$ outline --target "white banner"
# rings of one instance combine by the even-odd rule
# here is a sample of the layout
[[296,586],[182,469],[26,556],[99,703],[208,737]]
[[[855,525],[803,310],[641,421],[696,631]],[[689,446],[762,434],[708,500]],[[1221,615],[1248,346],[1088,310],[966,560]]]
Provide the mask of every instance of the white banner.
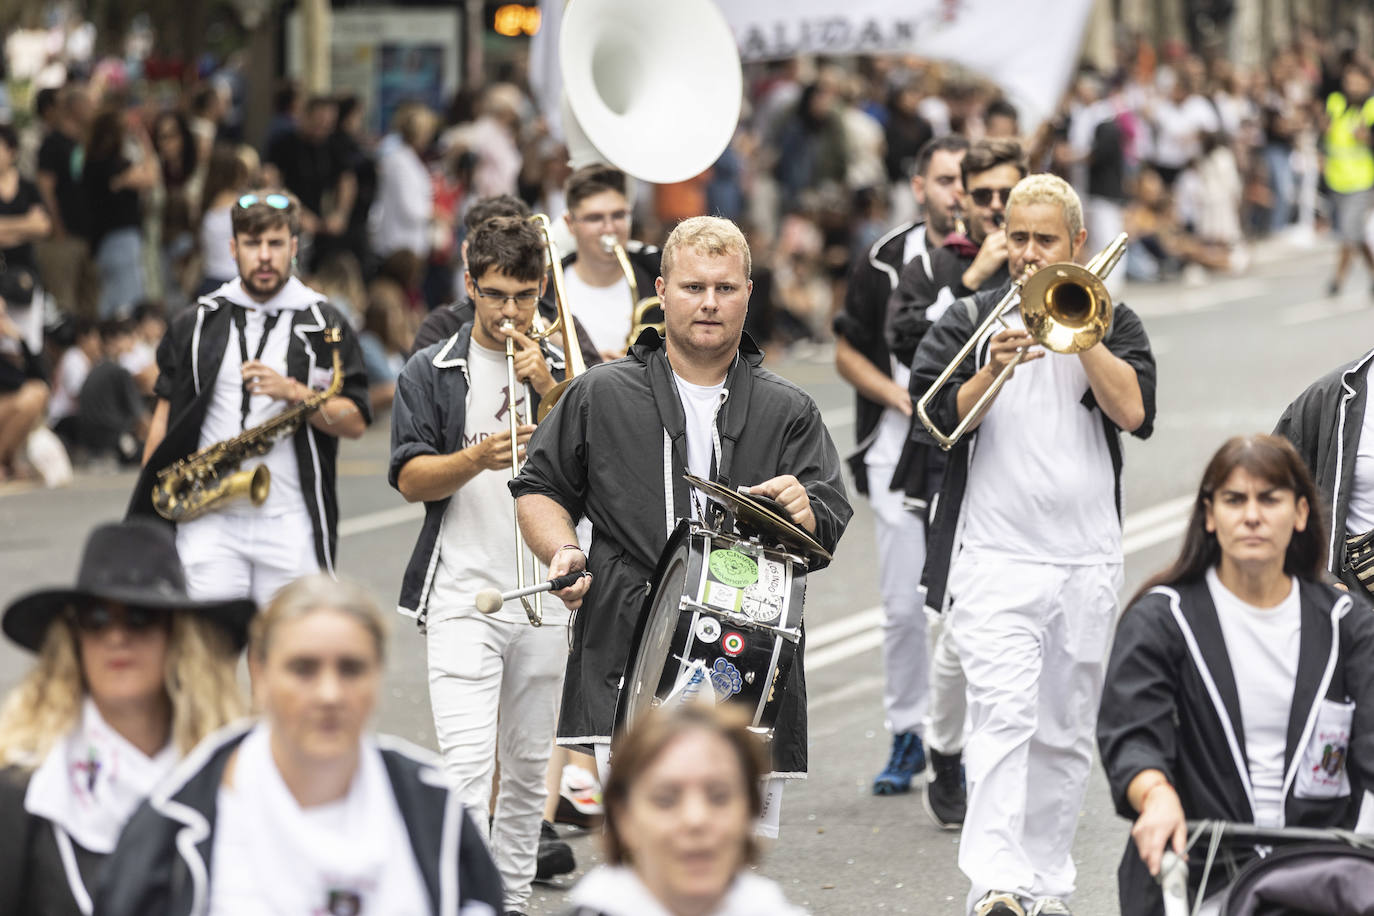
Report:
[[906,53],[957,62],[995,81],[1021,110],[1023,131],[1052,115],[1077,63],[1081,38],[1093,0],[855,0],[717,0],[738,39],[742,60],[751,61],[813,55]]

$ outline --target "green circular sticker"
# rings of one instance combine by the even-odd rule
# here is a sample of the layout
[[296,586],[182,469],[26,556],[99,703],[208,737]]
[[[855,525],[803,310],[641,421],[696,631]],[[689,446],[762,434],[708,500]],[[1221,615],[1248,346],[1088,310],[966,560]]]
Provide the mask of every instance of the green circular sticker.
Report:
[[752,584],[758,580],[758,567],[756,561],[748,555],[732,549],[718,549],[711,552],[709,556],[709,570],[716,579],[727,585],[738,588],[742,588]]

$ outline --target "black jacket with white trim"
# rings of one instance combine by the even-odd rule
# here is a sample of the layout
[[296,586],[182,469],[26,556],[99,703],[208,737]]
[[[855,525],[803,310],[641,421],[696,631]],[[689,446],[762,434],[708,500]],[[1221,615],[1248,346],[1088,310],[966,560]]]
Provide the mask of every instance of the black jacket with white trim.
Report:
[[[228,761],[255,723],[246,721],[226,727],[203,741],[133,815],[107,863],[95,902],[96,916],[204,916],[208,912],[218,796]],[[502,911],[502,888],[500,876],[465,807],[449,788],[431,755],[398,739],[378,736],[385,768],[430,901],[429,916],[494,916]]]
[[[949,452],[944,478],[932,515],[922,580],[927,592],[926,609],[943,612],[949,602],[945,584],[959,544],[963,500],[972,456],[978,437],[977,429],[964,436]],[[1002,299],[1010,283],[959,300],[940,317],[921,342],[914,359],[911,390],[926,391]],[[1136,372],[1145,412],[1143,424],[1131,434],[1143,440],[1151,436],[1155,414],[1156,367],[1145,328],[1136,314],[1120,302],[1114,306],[1112,324],[1103,342],[1110,352],[1130,365]],[[958,423],[957,390],[987,363],[990,338],[1000,325],[986,334],[930,402],[930,415],[941,430],[952,430]],[[1080,402],[1083,409],[1098,412],[1113,469],[1118,517],[1121,512],[1121,476],[1123,464],[1120,428],[1099,409],[1090,386],[1086,387]],[[912,439],[936,445],[919,421],[913,425]],[[1036,418],[1028,417],[1025,422],[1036,423]]]
[[1308,467],[1323,498],[1322,512],[1329,524],[1327,569],[1359,594],[1365,594],[1364,587],[1353,573],[1343,573],[1347,516],[1368,395],[1368,369],[1374,357],[1373,349],[1352,362],[1340,367],[1312,384],[1285,409],[1274,431],[1292,442]]
[[[431,345],[410,357],[397,380],[392,410],[391,447],[388,480],[398,490],[399,474],[407,462],[419,455],[450,455],[462,449],[470,387],[467,363],[473,325],[470,321],[448,339]],[[425,520],[404,574],[398,606],[398,612],[424,623],[429,595],[439,557],[440,533],[451,496],[425,503]],[[561,381],[566,370],[562,352],[545,342],[544,353],[554,379]],[[532,410],[537,412],[539,397],[532,391]]]
[[89,894],[94,888],[99,870],[106,856],[85,849],[70,839],[58,825],[25,809],[25,800],[32,771],[15,767],[0,768],[0,822],[6,829],[0,831],[0,914],[23,914],[27,916],[81,916],[89,913]]
[[[170,402],[166,435],[142,469],[127,510],[127,517],[143,516],[158,519],[151,501],[158,471],[197,451],[202,427],[233,329],[234,304],[226,297],[204,297],[174,318],[157,351],[159,374],[154,390],[157,397]],[[340,396],[350,399],[366,422],[371,423],[368,381],[357,337],[343,314],[321,297],[306,307],[290,312],[291,331],[287,349],[287,375],[317,389],[316,371],[328,372],[332,364],[332,346],[324,341],[326,329],[337,329],[344,380]],[[337,550],[338,505],[335,479],[339,438],[321,433],[309,423],[302,424],[292,438],[306,510],[311,517],[317,559],[322,569],[334,575]]]
[[[1209,588],[1204,580],[1153,589],[1125,612],[1118,627],[1105,680],[1097,731],[1101,756],[1118,814],[1132,820],[1138,816],[1125,797],[1133,777],[1148,769],[1159,769],[1177,790],[1187,818],[1253,823],[1244,733],[1234,668],[1251,660],[1230,658]],[[1298,668],[1289,718],[1285,756],[1285,827],[1349,827],[1355,823],[1364,786],[1374,786],[1374,613],[1338,587],[1300,579],[1301,629]],[[1319,715],[1347,718],[1348,747],[1325,755],[1337,776],[1344,763],[1349,783],[1317,797],[1301,797],[1298,776],[1308,750],[1323,755],[1317,725]],[[1128,842],[1118,875],[1122,916],[1144,916],[1162,911],[1161,893],[1142,863],[1132,840]]]

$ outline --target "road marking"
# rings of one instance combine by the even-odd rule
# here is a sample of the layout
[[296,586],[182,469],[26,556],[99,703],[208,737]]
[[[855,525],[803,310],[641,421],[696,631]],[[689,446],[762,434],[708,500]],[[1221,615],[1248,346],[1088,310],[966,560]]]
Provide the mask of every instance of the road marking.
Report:
[[822,412],[821,417],[823,424],[830,430],[852,426],[855,422],[855,410],[853,406],[836,408]]
[[1282,309],[1279,314],[1278,325],[1291,326],[1323,320],[1369,309],[1369,302],[1359,300],[1338,300],[1323,298]]
[[[880,690],[884,684],[884,678],[873,676],[846,684],[833,690],[822,693],[808,699],[808,712],[813,713],[824,707],[865,695],[873,691]],[[808,662],[808,668],[812,665]]]
[[363,515],[341,521],[338,526],[339,536],[344,537],[365,533],[392,526],[404,524],[423,518],[424,508],[419,504],[408,504]]

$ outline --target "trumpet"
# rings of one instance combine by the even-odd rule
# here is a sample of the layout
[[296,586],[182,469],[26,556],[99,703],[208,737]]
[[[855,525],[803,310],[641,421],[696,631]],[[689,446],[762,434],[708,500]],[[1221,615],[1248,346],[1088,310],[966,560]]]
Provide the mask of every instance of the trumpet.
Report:
[[1017,279],[995,307],[916,403],[917,416],[931,436],[946,451],[952,448],[981,418],[1028,351],[1023,350],[1001,371],[950,434],[942,433],[929,414],[930,402],[968,356],[998,323],[1010,329],[1004,316],[1019,304],[1024,326],[1043,347],[1056,353],[1071,354],[1087,350],[1102,340],[1110,328],[1112,317],[1112,300],[1103,282],[1125,253],[1128,236],[1123,232],[1084,266],[1067,262],[1055,263]]
[[[631,307],[631,326],[626,339],[625,349],[629,349],[645,328],[652,327],[662,335],[665,325],[662,314],[662,299],[655,294],[641,299],[632,265],[624,248],[614,234],[605,234],[599,239],[604,250],[615,255],[629,288]],[[657,320],[650,319],[657,312]]]
[[[534,422],[531,404],[532,396],[527,383],[519,381],[516,376],[515,365],[516,349],[514,339],[507,336],[505,349],[508,381],[507,392],[508,396],[507,411],[509,423],[512,479],[518,475],[521,463],[519,454],[518,431],[522,421],[527,425]],[[515,540],[517,591],[527,587],[526,570],[526,559],[523,539],[520,533],[518,512],[512,500],[512,508],[515,513]],[[523,608],[531,625],[535,627],[542,626],[542,595],[535,592],[533,604],[524,594],[519,596]],[[539,582],[542,578],[537,557],[531,553],[529,559],[530,581]],[[513,329],[515,324],[508,319],[502,322],[502,328]],[[521,391],[524,395],[523,406],[518,395]]]

